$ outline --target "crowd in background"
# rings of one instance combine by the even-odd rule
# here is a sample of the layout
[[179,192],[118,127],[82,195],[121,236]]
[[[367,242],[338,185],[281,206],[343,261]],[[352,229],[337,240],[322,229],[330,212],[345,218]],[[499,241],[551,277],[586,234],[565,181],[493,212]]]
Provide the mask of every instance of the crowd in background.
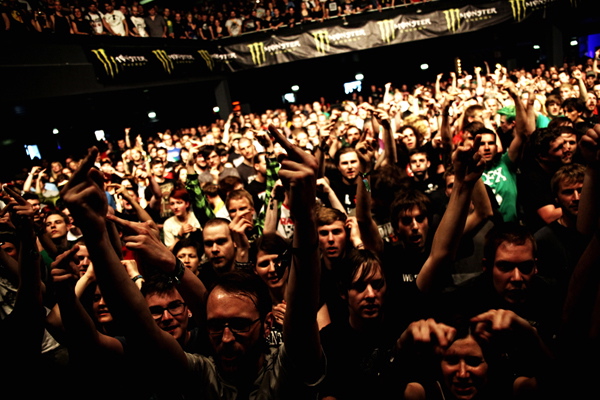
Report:
[[93,1],[75,0],[4,0],[0,7],[2,30],[15,33],[30,32],[50,33],[64,35],[99,35],[211,40],[264,30],[273,30],[357,14],[420,2],[422,1],[368,0],[313,0],[307,1],[277,0],[237,2],[205,1],[192,3],[187,8],[180,9],[132,0]]
[[[598,226],[597,182],[600,171],[599,52],[580,63],[510,70],[500,64],[438,74],[434,82],[409,87],[392,81],[332,104],[323,98],[257,113],[232,112],[228,118],[155,132],[136,132],[123,126],[123,136],[101,141],[85,156],[71,155],[59,160],[40,159],[4,187],[0,259],[0,342],[12,377],[25,374],[32,365],[46,392],[76,397],[94,380],[94,399],[117,393],[134,398],[377,398],[395,393],[401,398],[543,398],[553,394],[586,393],[598,371],[584,361],[597,354]],[[67,380],[81,367],[89,376]]]

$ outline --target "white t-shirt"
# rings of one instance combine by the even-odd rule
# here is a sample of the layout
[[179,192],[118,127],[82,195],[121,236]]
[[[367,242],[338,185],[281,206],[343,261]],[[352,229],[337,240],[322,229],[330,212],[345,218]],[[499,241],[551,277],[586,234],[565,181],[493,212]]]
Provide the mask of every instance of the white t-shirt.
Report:
[[139,35],[142,37],[149,37],[149,35],[146,30],[146,26],[145,21],[143,17],[135,16],[131,16],[130,18],[133,24],[137,30]]
[[115,35],[124,36],[126,35],[125,26],[125,17],[122,12],[118,10],[114,10],[110,15],[109,13],[103,14],[103,18],[111,28]]

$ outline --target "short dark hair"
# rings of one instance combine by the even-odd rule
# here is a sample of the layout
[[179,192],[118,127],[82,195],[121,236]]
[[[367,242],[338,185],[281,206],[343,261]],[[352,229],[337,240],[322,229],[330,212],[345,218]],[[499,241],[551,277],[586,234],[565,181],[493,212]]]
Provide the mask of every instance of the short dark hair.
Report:
[[503,222],[498,224],[497,224],[486,234],[484,244],[484,265],[491,269],[494,264],[497,250],[500,245],[505,242],[516,245],[523,245],[528,241],[532,242],[533,255],[536,259],[537,249],[536,241],[531,231],[527,227],[514,222]]
[[417,189],[412,188],[400,193],[392,203],[390,213],[390,219],[393,229],[397,231],[400,218],[400,212],[409,211],[415,206],[424,214],[429,217],[430,200],[423,192]]
[[555,196],[558,194],[560,183],[564,182],[567,184],[583,183],[586,167],[581,164],[573,163],[565,165],[558,170],[553,176],[551,180],[551,184],[552,192]]
[[241,270],[234,270],[218,275],[209,289],[206,294],[207,298],[214,289],[218,287],[229,293],[245,295],[250,298],[255,305],[260,316],[262,322],[272,309],[272,302],[270,293],[268,287],[264,281],[256,274]]
[[337,209],[333,208],[322,206],[317,209],[317,226],[321,226],[328,225],[332,224],[337,221],[341,221],[344,225],[347,219],[347,215]]

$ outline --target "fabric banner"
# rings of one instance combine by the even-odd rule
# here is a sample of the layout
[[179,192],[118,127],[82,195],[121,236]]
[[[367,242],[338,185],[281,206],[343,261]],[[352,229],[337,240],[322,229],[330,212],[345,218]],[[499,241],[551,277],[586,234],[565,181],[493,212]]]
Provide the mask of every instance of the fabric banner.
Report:
[[428,13],[400,13],[394,17],[380,20],[372,19],[358,26],[344,26],[341,20],[339,25],[320,29],[309,30],[297,35],[278,34],[261,41],[252,41],[253,35],[249,35],[246,42],[220,46],[213,49],[208,47],[191,50],[187,47],[166,46],[160,49],[150,49],[146,46],[129,48],[110,47],[90,49],[89,55],[96,68],[99,79],[104,82],[133,81],[144,79],[210,75],[212,73],[233,72],[332,55],[475,31],[506,22],[522,22],[535,13],[543,10],[559,0],[506,0],[494,2],[439,10]]

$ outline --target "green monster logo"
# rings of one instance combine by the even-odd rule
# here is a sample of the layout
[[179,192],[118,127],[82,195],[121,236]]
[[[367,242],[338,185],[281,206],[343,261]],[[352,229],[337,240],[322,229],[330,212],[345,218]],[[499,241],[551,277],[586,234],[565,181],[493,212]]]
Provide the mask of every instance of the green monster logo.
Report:
[[315,32],[311,34],[315,37],[315,42],[316,50],[321,53],[326,53],[329,49],[330,48],[329,37],[328,32],[325,30]]
[[257,43],[252,43],[248,45],[251,54],[252,60],[255,65],[261,65],[265,63],[266,63],[266,56],[264,46],[265,45],[261,42],[255,42]]
[[198,50],[198,52],[204,60],[208,68],[212,71],[214,67],[214,63],[213,60],[208,51],[204,50]]
[[451,9],[443,11],[447,24],[447,27],[449,31],[454,33],[455,32],[460,28],[460,10],[458,9]]
[[509,0],[511,7],[513,18],[518,22],[522,21],[524,19],[526,11],[526,5],[525,0]]
[[382,41],[389,44],[393,40],[395,39],[395,28],[394,21],[390,19],[386,19],[388,20],[376,21],[381,35]]
[[114,57],[107,55],[104,49],[96,49],[91,52],[96,56],[103,66],[105,71],[108,76],[114,79],[119,72],[119,64],[115,61]]
[[164,70],[169,74],[173,73],[174,66],[173,62],[164,50],[153,50],[152,52],[158,59],[161,63],[163,67]]

